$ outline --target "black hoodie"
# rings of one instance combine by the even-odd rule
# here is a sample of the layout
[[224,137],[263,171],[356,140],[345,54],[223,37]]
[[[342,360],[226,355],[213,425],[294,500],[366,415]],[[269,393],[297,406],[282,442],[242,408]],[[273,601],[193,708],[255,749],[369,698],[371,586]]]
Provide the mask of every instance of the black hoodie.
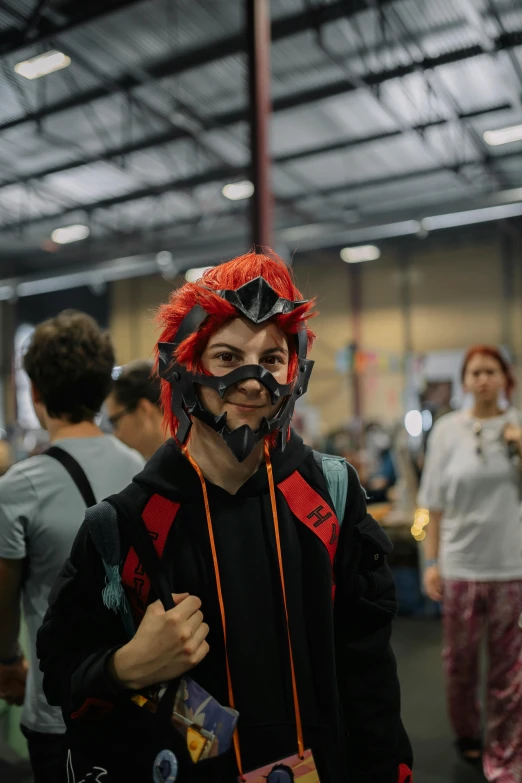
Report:
[[[276,492],[292,643],[305,744],[313,750],[322,783],[398,783],[400,765],[411,767],[411,749],[400,719],[400,696],[395,661],[389,643],[396,606],[393,581],[384,557],[391,547],[385,534],[367,513],[364,493],[354,470],[350,465],[348,496],[335,562],[336,599],[332,605],[332,575],[328,551],[315,533],[295,518],[280,491]],[[288,646],[266,466],[262,467],[233,495],[207,481],[207,487],[226,612],[229,657],[237,709],[240,713],[239,732],[244,769],[248,771],[297,752]],[[95,744],[103,744],[104,722],[113,732],[116,718],[105,718],[86,706],[109,701],[124,709],[130,697],[115,685],[106,672],[106,663],[115,649],[126,641],[119,617],[101,603],[105,572],[84,523],[50,596],[50,606],[38,636],[38,653],[44,675],[44,689],[50,704],[62,706],[65,722],[80,739],[84,725],[86,741],[92,744],[92,723],[101,730]],[[172,592],[188,592],[201,598],[209,633],[210,654],[190,675],[222,704],[228,704],[223,635],[200,480],[173,440],[164,445],[125,491],[110,499],[120,513],[120,535],[123,561],[128,550],[122,513],[139,515],[153,493],[181,504],[163,553]],[[294,433],[283,453],[277,449],[272,456],[275,485],[297,471],[331,507],[327,484],[309,448]],[[228,754],[226,771],[209,773],[207,780],[233,781],[237,774],[233,752]],[[96,762],[96,748],[83,749]],[[149,603],[157,598],[151,590]]]

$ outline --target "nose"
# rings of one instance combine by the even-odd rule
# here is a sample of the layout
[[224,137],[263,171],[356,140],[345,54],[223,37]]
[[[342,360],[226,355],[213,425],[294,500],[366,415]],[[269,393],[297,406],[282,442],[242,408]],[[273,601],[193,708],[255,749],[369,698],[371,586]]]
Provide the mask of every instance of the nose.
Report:
[[237,390],[248,396],[254,397],[258,397],[267,392],[262,383],[257,379],[253,378],[249,378],[242,381],[237,384]]

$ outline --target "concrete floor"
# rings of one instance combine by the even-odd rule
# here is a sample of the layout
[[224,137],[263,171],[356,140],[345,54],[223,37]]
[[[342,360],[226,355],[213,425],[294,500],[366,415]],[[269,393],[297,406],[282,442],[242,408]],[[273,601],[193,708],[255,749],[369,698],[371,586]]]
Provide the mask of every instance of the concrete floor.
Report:
[[402,712],[404,723],[410,737],[414,752],[414,783],[480,783],[485,780],[480,772],[459,760],[455,751],[446,713],[441,658],[441,632],[440,621],[433,619],[411,619],[399,618],[396,622],[393,644],[397,657],[402,688]]
[[[403,692],[403,718],[412,742],[415,756],[414,783],[482,783],[482,775],[467,765],[460,762],[453,748],[451,733],[447,723],[440,654],[440,623],[433,619],[410,619],[400,618],[396,623],[394,638],[394,647],[397,655]],[[16,765],[10,764],[0,759],[0,783],[34,783],[27,763]]]

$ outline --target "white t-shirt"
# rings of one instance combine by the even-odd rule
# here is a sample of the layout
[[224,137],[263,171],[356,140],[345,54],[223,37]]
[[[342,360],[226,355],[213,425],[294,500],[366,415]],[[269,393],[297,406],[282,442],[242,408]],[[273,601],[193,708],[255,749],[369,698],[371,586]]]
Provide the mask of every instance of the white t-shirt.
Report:
[[511,408],[502,415],[481,421],[482,429],[480,435],[482,457],[477,451],[479,438],[473,429],[474,420],[468,412],[456,412],[445,415],[436,424],[428,442],[428,450],[419,493],[419,506],[443,512],[439,556],[441,573],[444,578],[474,581],[497,581],[522,579],[522,545],[520,504],[521,472],[517,458],[510,458],[502,432],[508,422],[521,426],[521,413]]
[[[29,729],[44,733],[63,733],[65,729],[60,708],[48,706],[42,687],[42,675],[36,653],[36,635],[47,609],[48,595],[62,565],[69,555],[76,535],[85,515],[85,504],[79,491],[61,464],[51,457],[39,455],[15,464],[0,480],[0,557],[7,559],[28,559],[28,572],[22,590],[24,614],[30,637],[30,667],[21,722]],[[98,501],[125,488],[143,467],[144,461],[139,453],[128,448],[113,436],[100,436],[88,438],[67,438],[53,443],[71,454],[83,468]]]

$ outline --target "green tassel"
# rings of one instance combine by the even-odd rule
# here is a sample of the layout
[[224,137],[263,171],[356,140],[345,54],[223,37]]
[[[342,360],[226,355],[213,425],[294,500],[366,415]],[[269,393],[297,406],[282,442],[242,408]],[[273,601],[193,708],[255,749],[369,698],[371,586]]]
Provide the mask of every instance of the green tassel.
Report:
[[121,578],[118,566],[110,566],[104,562],[106,573],[106,585],[103,590],[102,595],[103,603],[107,608],[117,612],[122,610],[126,613],[127,609],[123,587],[121,583]]

